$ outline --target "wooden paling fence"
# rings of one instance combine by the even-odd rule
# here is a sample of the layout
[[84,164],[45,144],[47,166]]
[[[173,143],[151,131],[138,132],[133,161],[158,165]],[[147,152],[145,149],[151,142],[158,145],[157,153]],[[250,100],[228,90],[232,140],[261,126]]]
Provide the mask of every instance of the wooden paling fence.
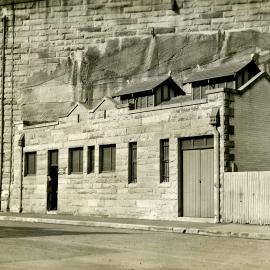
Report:
[[224,222],[244,223],[259,224],[270,224],[270,171],[263,171],[261,172],[233,172],[224,173],[224,178],[223,207],[222,205],[223,213],[223,218]]

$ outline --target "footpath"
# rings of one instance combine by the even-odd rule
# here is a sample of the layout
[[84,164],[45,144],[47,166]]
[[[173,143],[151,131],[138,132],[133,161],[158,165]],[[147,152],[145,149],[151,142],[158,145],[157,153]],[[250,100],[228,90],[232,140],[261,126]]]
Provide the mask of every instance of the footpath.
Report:
[[229,237],[253,239],[270,240],[270,226],[243,224],[236,224],[230,223],[226,224],[222,223],[217,224],[209,223],[186,222],[178,221],[156,220],[137,219],[119,218],[91,217],[87,216],[62,215],[54,214],[34,214],[4,213],[0,213],[0,221],[13,221],[24,222],[41,223],[65,225],[101,227],[120,229],[126,229],[150,231],[169,232],[173,233],[192,234],[208,236]]

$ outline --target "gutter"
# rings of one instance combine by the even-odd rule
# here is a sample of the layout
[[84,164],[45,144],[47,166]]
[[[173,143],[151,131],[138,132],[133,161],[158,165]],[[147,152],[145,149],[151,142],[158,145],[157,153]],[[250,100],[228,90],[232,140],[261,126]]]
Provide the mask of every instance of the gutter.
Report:
[[5,84],[5,62],[6,38],[7,18],[8,17],[4,16],[2,18],[2,25],[3,29],[2,34],[3,32],[2,41],[2,74],[1,93],[1,132],[0,151],[0,199],[0,212],[2,209],[2,192],[3,172],[3,168],[4,148],[4,100],[5,94],[4,96]]

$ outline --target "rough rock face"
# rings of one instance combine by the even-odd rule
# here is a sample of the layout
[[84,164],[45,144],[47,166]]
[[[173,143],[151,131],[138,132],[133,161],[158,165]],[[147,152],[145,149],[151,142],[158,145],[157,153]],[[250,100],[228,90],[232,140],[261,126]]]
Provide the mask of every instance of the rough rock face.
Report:
[[[16,0],[13,6],[9,0],[1,2],[1,13],[8,15],[7,62],[8,77],[13,75],[18,113],[24,120],[35,121],[46,121],[53,120],[64,113],[76,100],[87,101],[92,106],[102,97],[120,89],[126,85],[127,81],[138,80],[167,73],[171,70],[174,77],[180,82],[185,75],[198,66],[205,66],[233,60],[237,61],[249,58],[252,53],[258,53],[258,61],[262,69],[269,71],[269,19],[270,2],[263,0],[220,0],[216,1],[200,0],[152,0],[136,1],[124,0]],[[6,91],[10,91],[8,83]],[[12,58],[14,66],[12,70]]]
[[[33,1],[29,0],[21,1],[16,0],[13,7],[8,0],[2,6],[2,14],[7,14],[9,19],[8,38],[9,49],[13,46],[14,72],[15,85],[18,92],[19,109],[22,104],[22,119],[32,121],[44,121],[52,120],[65,113],[66,109],[78,100],[83,101],[87,100],[90,105],[96,102],[106,94],[110,94],[124,87],[128,81],[164,74],[171,70],[174,77],[180,81],[189,71],[197,66],[211,65],[214,61],[228,61],[232,59],[241,60],[249,57],[254,52],[259,53],[259,62],[264,69],[268,70],[269,51],[269,32],[267,11],[270,7],[268,1],[259,0],[255,1],[242,0],[236,1],[197,1],[193,0],[185,1],[163,0],[131,1],[109,0],[92,1],[80,0],[56,1],[48,0]],[[12,14],[16,20],[12,24]]]

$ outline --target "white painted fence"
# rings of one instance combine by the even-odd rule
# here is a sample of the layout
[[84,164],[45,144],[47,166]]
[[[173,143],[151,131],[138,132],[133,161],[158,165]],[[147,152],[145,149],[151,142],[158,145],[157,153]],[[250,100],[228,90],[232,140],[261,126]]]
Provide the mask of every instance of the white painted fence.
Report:
[[223,210],[223,220],[226,222],[242,223],[261,224],[270,224],[270,171],[265,171],[263,172],[233,172],[224,173],[224,181],[223,204],[222,208]]

